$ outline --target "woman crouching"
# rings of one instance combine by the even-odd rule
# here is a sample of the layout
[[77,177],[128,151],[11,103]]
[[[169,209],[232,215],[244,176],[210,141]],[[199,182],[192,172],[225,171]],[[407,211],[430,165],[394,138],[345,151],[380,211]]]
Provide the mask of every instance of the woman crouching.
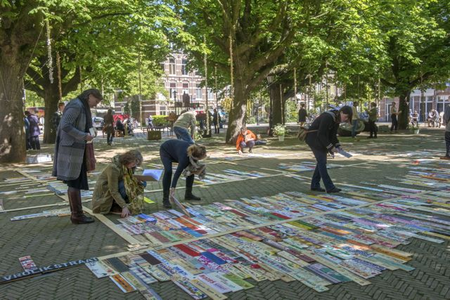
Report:
[[140,181],[134,177],[134,170],[143,163],[143,158],[140,152],[136,150],[132,150],[125,153],[115,156],[112,161],[102,172],[97,180],[93,195],[92,202],[93,212],[102,214],[115,213],[120,213],[122,218],[141,212],[144,204],[143,199],[143,195],[146,182]]

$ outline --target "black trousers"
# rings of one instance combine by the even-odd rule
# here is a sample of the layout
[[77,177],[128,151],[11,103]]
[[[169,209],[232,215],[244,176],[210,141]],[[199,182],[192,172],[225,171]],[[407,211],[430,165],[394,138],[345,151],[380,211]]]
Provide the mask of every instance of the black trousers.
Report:
[[377,121],[372,121],[370,120],[368,121],[369,125],[370,137],[377,137],[377,127],[375,123]]

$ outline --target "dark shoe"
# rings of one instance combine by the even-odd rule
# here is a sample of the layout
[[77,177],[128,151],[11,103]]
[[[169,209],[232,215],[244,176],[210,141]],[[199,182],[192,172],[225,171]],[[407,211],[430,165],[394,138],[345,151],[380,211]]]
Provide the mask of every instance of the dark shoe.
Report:
[[74,224],[86,224],[93,223],[94,221],[94,219],[90,217],[88,217],[83,214],[83,215],[76,218],[71,217],[71,222]]
[[311,191],[314,191],[325,192],[325,189],[321,188],[322,187],[319,187],[315,188],[311,188]]
[[69,187],[68,191],[68,195],[71,213],[71,222],[74,224],[84,224],[93,223],[95,219],[85,216],[82,209],[81,194],[80,190],[78,189],[73,188]]
[[163,191],[163,204],[164,208],[171,209],[172,207],[172,206],[169,200],[169,191]]
[[185,196],[185,200],[192,201],[201,201],[201,198],[196,196],[191,193],[186,193]]
[[253,153],[251,147],[249,150],[249,153]]
[[326,192],[328,193],[338,193],[342,191],[341,189],[334,187],[336,188],[334,188],[330,190]]

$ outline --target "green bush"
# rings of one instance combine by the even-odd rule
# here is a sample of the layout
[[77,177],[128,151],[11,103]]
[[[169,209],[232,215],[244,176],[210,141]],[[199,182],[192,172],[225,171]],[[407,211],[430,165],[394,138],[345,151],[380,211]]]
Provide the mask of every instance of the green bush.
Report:
[[248,116],[246,123],[249,124],[256,124],[256,118],[253,116],[249,117]]
[[169,124],[168,119],[167,121],[168,116],[166,115],[156,115],[151,117],[153,117],[153,125],[156,126],[168,126]]
[[277,124],[273,129],[273,133],[277,136],[284,136],[287,132],[286,126],[281,124]]

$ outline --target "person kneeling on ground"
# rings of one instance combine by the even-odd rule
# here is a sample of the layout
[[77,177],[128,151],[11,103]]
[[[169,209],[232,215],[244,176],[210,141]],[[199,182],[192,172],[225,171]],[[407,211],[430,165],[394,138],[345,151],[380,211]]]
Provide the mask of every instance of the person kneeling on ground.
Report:
[[112,160],[112,161],[101,173],[97,181],[93,195],[92,202],[93,212],[104,214],[113,213],[120,214],[122,218],[141,212],[144,204],[143,199],[143,195],[146,182],[139,181],[133,174],[136,167],[142,165],[143,158],[140,152],[136,150],[131,150],[127,152],[116,156]]
[[314,120],[309,129],[309,131],[306,137],[306,142],[312,150],[317,162],[316,167],[311,182],[311,191],[326,191],[320,187],[320,180],[322,180],[328,193],[336,193],[342,191],[334,185],[327,171],[327,153],[333,154],[339,151],[340,144],[337,138],[337,131],[341,122],[347,122],[351,123],[352,119],[352,107],[348,106],[344,106],[338,110],[333,110],[322,113],[319,117]]
[[241,129],[236,141],[236,150],[237,148],[239,154],[243,154],[243,148],[249,147],[249,153],[252,153],[252,149],[255,145],[255,142],[257,138],[255,134],[244,126]]
[[[192,190],[194,179],[194,174],[204,175],[205,170],[205,166],[198,163],[198,161],[206,158],[206,147],[198,144],[191,144],[187,141],[171,139],[163,143],[160,148],[160,157],[164,166],[163,185],[163,204],[165,208],[170,208],[172,207],[169,200],[170,192],[174,193],[179,178],[185,170],[186,181],[185,200],[194,200],[199,201],[202,199],[192,194]],[[172,179],[172,162],[177,162],[178,166]]]

